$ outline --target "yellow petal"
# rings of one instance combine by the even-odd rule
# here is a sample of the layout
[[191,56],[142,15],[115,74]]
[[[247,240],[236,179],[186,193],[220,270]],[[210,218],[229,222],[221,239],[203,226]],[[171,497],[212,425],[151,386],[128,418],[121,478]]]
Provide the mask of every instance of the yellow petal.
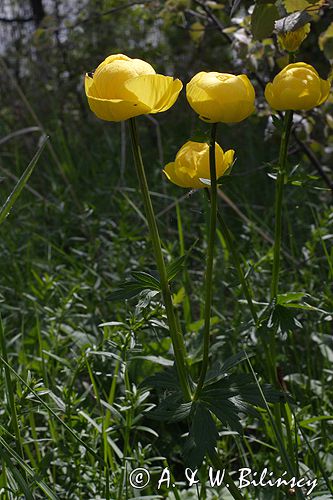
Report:
[[238,75],[238,78],[243,82],[245,87],[247,91],[247,94],[250,100],[254,102],[255,98],[255,91],[253,86],[249,79],[246,75],[242,74],[243,75]]
[[224,153],[224,171],[223,173],[231,166],[234,160],[234,157],[235,151],[231,149]]
[[330,90],[331,85],[329,81],[327,80],[320,79],[321,94],[321,98],[319,102],[318,101],[318,105],[320,105],[326,101],[328,97]]
[[207,92],[196,85],[191,85],[190,87],[188,83],[186,90],[187,99],[190,105],[195,112],[199,115],[202,120],[211,123],[215,123],[219,121],[220,117],[220,110],[215,100],[210,97]]
[[163,171],[166,176],[170,181],[179,186],[184,188],[189,187],[182,177],[177,171],[175,167],[175,162],[169,162],[165,167]]
[[86,74],[84,84],[85,82],[85,92],[87,96],[98,97],[96,88],[93,78]]
[[280,109],[273,89],[273,85],[270,81],[266,86],[264,94],[265,94],[265,98],[269,104],[272,108],[278,110]]
[[168,91],[160,102],[155,106],[154,110],[152,110],[152,113],[159,112],[163,112],[171,108],[176,101],[183,86],[182,82],[178,79],[175,79],[169,87]]
[[90,109],[94,112],[97,117],[107,121],[122,121],[139,115],[146,114],[150,112],[150,108],[142,103],[137,103],[128,101],[112,99],[101,99],[89,96],[88,97],[88,101]]
[[175,102],[182,87],[182,83],[178,80],[174,81],[172,77],[156,74],[152,75],[141,75],[125,82],[125,88],[135,96],[138,102],[144,103],[154,113],[168,109]]

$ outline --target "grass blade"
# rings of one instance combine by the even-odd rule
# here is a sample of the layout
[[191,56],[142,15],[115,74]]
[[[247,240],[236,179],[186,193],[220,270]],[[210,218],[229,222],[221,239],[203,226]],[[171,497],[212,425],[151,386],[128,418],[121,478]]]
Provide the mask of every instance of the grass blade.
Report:
[[37,151],[27,167],[24,172],[15,186],[13,190],[0,210],[0,224],[2,224],[8,215],[12,207],[17,199],[32,173],[43,150],[49,138],[48,136],[44,136],[40,145]]

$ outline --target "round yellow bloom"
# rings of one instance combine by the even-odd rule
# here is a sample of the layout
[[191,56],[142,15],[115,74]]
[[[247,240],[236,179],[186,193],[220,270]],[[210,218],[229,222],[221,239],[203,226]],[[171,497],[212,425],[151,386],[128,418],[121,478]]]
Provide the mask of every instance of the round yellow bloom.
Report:
[[289,52],[293,52],[297,51],[300,46],[305,39],[308,35],[310,31],[310,23],[308,23],[303,26],[295,30],[284,33],[280,33],[278,36],[278,40],[281,47],[285,50]]
[[[169,180],[180,187],[197,189],[208,187],[207,183],[202,182],[200,179],[210,179],[209,146],[207,143],[203,143],[188,141],[179,149],[174,162],[168,163],[163,171]],[[234,150],[228,150],[225,154],[220,146],[216,143],[215,149],[216,163],[216,169],[217,179],[223,175],[228,168],[232,165],[234,156]]]
[[186,91],[187,99],[190,105],[203,121],[211,123],[221,122],[228,123],[236,123],[241,121],[248,117],[254,110],[255,90],[246,75],[234,75],[226,73],[210,72],[200,72],[193,77],[186,87]]
[[265,98],[273,109],[280,110],[308,110],[321,104],[327,99],[330,88],[330,82],[320,78],[317,72],[312,66],[302,62],[287,65],[282,71],[275,76],[274,80],[266,85],[265,94]]
[[182,88],[181,80],[155,73],[151,65],[141,59],[132,59],[122,54],[108,56],[97,68],[96,71],[85,76],[85,90],[90,108],[98,118],[109,121],[122,121],[139,115],[162,112],[167,110],[175,103]]

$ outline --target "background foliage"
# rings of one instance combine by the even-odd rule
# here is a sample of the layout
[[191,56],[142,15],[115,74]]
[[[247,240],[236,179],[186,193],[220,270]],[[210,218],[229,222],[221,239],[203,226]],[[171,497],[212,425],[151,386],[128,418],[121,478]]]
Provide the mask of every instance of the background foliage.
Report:
[[[241,125],[220,127],[219,141],[224,149],[235,148],[237,159],[232,174],[223,181],[220,205],[238,244],[259,310],[267,306],[272,257],[272,243],[274,180],[279,141],[278,121],[273,124],[263,93],[264,86],[286,62],[286,54],[279,45],[273,23],[294,11],[310,11],[311,31],[296,58],[314,65],[323,79],[329,77],[333,55],[333,19],[331,5],[298,0],[270,3],[175,0],[136,2],[89,0],[74,3],[67,0],[4,1],[0,9],[1,78],[0,139],[1,198],[4,202],[38,148],[43,134],[51,136],[25,189],[1,227],[0,294],[7,356],[16,373],[11,376],[23,453],[31,472],[21,466],[15,436],[7,377],[1,376],[0,446],[0,486],[3,498],[30,498],[46,498],[44,483],[60,498],[131,498],[137,493],[128,486],[126,474],[133,467],[148,465],[157,478],[163,466],[170,465],[178,487],[171,493],[163,492],[165,498],[227,498],[228,492],[216,489],[187,490],[183,480],[186,422],[164,423],[146,415],[158,402],[155,391],[142,385],[143,379],[173,364],[163,310],[157,294],[146,292],[130,300],[113,300],[112,295],[134,271],[155,271],[133,168],[126,125],[100,122],[89,112],[83,89],[83,75],[97,66],[109,53],[122,53],[149,61],[158,72],[179,77],[185,84],[198,70],[247,73],[257,89],[257,112]],[[284,206],[283,270],[281,291],[290,294],[278,310],[279,336],[279,367],[283,387],[291,393],[299,427],[293,439],[300,473],[321,479],[314,498],[331,498],[324,476],[333,470],[332,437],[332,280],[333,276],[332,219],[333,94],[325,105],[306,114],[297,113],[289,154],[290,171]],[[202,288],[206,241],[206,203],[203,193],[188,193],[166,183],[161,170],[188,138],[206,137],[207,129],[188,107],[183,93],[175,106],[163,115],[140,118],[140,132],[152,195],[169,261],[189,251],[187,269],[174,278],[173,287],[195,374],[198,369],[202,323]],[[246,348],[259,379],[265,383],[262,343],[258,341],[224,239],[220,233],[215,270],[212,364],[222,362]],[[247,466],[260,471],[266,466],[278,476],[284,469],[276,450],[271,425],[264,410],[255,415],[241,415],[242,437],[222,424],[219,428],[219,452],[224,465],[231,471]],[[285,498],[286,491],[249,489],[247,498]],[[151,498],[162,498],[154,483],[143,492]],[[234,368],[235,378],[250,371],[245,361]],[[92,449],[107,460],[107,468],[90,453]],[[33,394],[16,375],[34,389]],[[75,433],[70,435],[63,422]]]

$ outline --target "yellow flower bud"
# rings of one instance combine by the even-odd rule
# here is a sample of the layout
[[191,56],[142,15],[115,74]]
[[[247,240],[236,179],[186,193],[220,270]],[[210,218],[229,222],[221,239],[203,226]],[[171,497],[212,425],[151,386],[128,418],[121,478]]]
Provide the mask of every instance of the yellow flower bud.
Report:
[[205,26],[201,23],[197,21],[192,24],[191,24],[189,33],[191,38],[196,45],[199,45],[204,35],[205,31]]
[[305,24],[305,25],[298,29],[284,33],[280,33],[278,36],[278,40],[281,47],[285,50],[289,52],[296,52],[310,31],[310,23]]
[[[187,141],[180,149],[177,154],[174,162],[168,163],[163,171],[169,180],[180,187],[198,189],[208,187],[207,183],[201,181],[200,179],[205,179],[210,180],[209,144],[205,143]],[[234,156],[234,150],[229,150],[224,153],[221,147],[216,142],[215,150],[217,179],[223,175],[228,168],[232,165]]]
[[85,76],[85,90],[90,108],[98,118],[109,121],[122,121],[139,115],[162,112],[170,108],[175,102],[182,88],[182,84],[180,80],[157,74],[150,64],[140,59],[132,59],[122,54],[108,56],[94,72]]
[[327,99],[330,88],[330,82],[320,78],[317,72],[312,66],[302,62],[287,65],[282,71],[275,76],[274,80],[266,85],[265,94],[265,98],[273,109],[278,110],[308,110],[321,104]]
[[255,90],[246,75],[234,75],[226,73],[210,72],[200,72],[193,77],[186,87],[187,99],[190,105],[203,121],[211,123],[221,122],[228,123],[234,123],[242,121],[250,115],[254,110]]

